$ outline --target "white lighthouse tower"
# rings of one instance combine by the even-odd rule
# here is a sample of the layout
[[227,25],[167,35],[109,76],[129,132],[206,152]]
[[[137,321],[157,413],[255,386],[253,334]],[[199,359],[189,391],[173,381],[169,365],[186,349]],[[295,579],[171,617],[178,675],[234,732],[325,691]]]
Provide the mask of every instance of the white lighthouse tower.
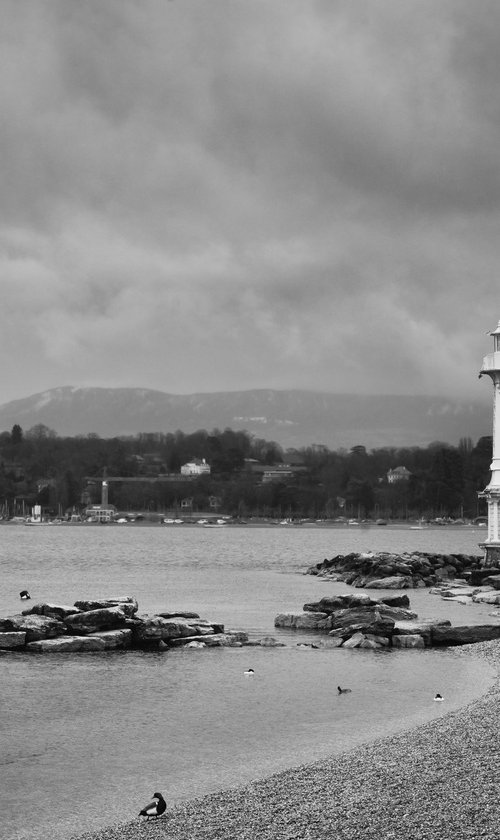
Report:
[[488,528],[486,541],[480,545],[485,549],[484,562],[485,566],[495,566],[500,565],[500,320],[495,330],[489,333],[493,338],[493,352],[485,356],[479,376],[486,374],[491,377],[494,388],[493,417],[493,454],[491,466],[491,480],[480,496],[486,498],[488,507]]

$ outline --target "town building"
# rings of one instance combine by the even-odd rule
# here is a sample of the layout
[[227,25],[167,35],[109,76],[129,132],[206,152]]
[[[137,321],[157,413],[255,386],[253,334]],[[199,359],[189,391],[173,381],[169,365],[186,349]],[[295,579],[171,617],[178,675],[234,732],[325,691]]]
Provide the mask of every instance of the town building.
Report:
[[303,465],[303,459],[299,456],[291,456],[289,462],[271,465],[263,464],[254,459],[245,459],[244,466],[245,470],[263,483],[281,482],[289,480],[300,473],[305,474],[308,468]]
[[90,505],[85,510],[85,516],[87,520],[101,523],[110,522],[114,520],[116,513],[116,507],[108,502],[108,481],[104,479],[101,486],[101,504]]
[[402,481],[408,481],[411,476],[411,472],[404,466],[399,466],[391,470],[390,468],[387,474],[387,479],[388,483],[393,484]]
[[209,475],[211,471],[210,465],[206,461],[204,458],[202,459],[195,459],[181,466],[181,475],[186,476],[198,476],[207,474]]
[[88,521],[101,523],[110,522],[114,520],[116,513],[116,507],[113,505],[109,505],[105,507],[101,505],[93,505],[85,509],[85,517]]

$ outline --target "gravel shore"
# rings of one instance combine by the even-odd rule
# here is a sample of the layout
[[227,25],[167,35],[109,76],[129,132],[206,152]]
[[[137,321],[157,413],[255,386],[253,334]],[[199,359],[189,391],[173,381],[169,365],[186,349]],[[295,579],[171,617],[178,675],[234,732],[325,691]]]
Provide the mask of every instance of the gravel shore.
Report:
[[462,647],[456,654],[485,657],[498,671],[495,683],[485,696],[467,706],[413,730],[374,742],[328,760],[285,771],[238,789],[226,791],[177,805],[156,820],[139,820],[109,827],[97,833],[81,835],[80,840],[332,840],[475,840],[480,837],[495,840],[500,836],[500,799],[498,795],[498,777],[500,770],[500,743],[497,733],[500,716],[500,640]]

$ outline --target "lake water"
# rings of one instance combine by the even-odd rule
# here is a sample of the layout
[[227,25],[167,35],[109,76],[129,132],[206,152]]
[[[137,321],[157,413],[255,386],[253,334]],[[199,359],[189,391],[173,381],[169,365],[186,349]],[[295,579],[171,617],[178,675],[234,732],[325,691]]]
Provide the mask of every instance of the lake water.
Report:
[[[363,528],[274,526],[209,529],[184,526],[94,526],[28,527],[7,525],[0,526],[0,617],[20,612],[19,590],[29,588],[33,601],[72,603],[79,598],[133,595],[139,600],[139,612],[193,610],[206,618],[248,631],[253,639],[272,634],[286,643],[284,648],[176,650],[160,653],[128,652],[40,656],[13,654],[0,657],[0,839],[5,840],[60,840],[116,822],[132,819],[155,790],[163,791],[169,803],[261,778],[277,770],[311,761],[428,720],[463,705],[483,693],[491,683],[492,671],[485,663],[458,657],[451,651],[399,651],[383,652],[303,649],[297,643],[314,640],[314,635],[274,629],[274,617],[280,612],[300,612],[304,603],[334,592],[347,592],[349,587],[302,574],[307,567],[335,554],[366,550],[417,550],[479,554],[484,531],[472,528],[438,528],[412,532],[408,527]],[[411,607],[422,617],[448,617],[455,624],[492,622],[491,607],[451,605],[425,590],[410,590]],[[350,686],[353,693],[338,697],[337,684]],[[442,705],[432,702],[437,690],[446,698]],[[256,672],[250,679],[243,674],[250,666]]]

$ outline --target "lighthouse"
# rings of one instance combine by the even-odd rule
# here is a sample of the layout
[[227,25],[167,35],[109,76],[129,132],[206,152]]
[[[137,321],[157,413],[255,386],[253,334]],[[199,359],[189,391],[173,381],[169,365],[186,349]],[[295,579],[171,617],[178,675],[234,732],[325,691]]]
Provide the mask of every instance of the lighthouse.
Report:
[[492,462],[490,466],[491,478],[489,483],[483,492],[478,495],[487,500],[488,512],[488,521],[487,540],[480,546],[484,548],[484,566],[500,566],[500,320],[496,328],[489,333],[493,339],[493,352],[484,357],[479,377],[485,374],[491,377],[494,389],[493,410],[493,449]]

